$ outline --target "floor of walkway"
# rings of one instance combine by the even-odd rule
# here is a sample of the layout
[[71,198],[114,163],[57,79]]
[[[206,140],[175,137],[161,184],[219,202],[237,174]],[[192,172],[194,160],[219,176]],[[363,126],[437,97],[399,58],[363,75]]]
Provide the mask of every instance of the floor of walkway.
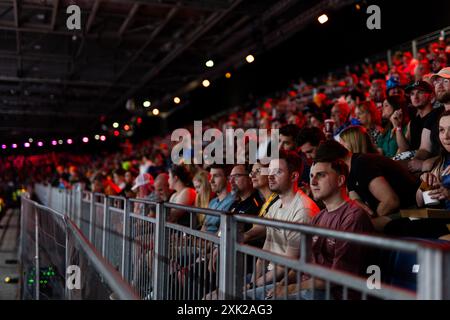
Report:
[[[0,219],[0,300],[15,300],[19,298],[19,283],[13,281],[19,279],[18,249],[20,220],[20,210],[16,209],[12,210],[8,210]],[[6,283],[5,280],[8,276],[13,279],[12,283]]]

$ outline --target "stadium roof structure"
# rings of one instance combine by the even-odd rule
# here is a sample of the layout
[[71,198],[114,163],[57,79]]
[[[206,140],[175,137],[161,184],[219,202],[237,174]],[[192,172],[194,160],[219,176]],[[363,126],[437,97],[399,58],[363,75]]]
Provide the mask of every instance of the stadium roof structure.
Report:
[[[97,125],[100,117],[114,113],[127,112],[125,106],[128,98],[149,97],[163,111],[174,96],[185,94],[201,85],[202,79],[223,76],[228,67],[236,68],[245,63],[242,56],[262,49],[266,50],[282,42],[300,30],[325,9],[336,9],[357,1],[325,0],[318,1],[306,0],[189,0],[185,1],[145,0],[0,0],[0,135],[14,139],[31,134],[47,135],[57,133],[73,134],[92,129]],[[71,14],[66,12],[69,5],[77,5],[81,10],[81,30],[68,30],[66,23]],[[214,69],[205,68],[205,63],[210,58],[218,62]]]

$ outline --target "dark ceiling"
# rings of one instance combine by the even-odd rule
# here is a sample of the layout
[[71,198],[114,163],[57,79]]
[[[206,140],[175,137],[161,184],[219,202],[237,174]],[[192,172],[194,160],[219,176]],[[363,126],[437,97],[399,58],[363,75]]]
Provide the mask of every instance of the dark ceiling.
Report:
[[[126,101],[133,97],[137,105],[133,113],[141,114],[148,111],[142,108],[143,99],[150,99],[162,112],[163,116],[169,114],[173,104],[172,100],[175,95],[182,95],[197,88],[205,77],[212,80],[222,76],[229,67],[238,68],[247,54],[269,49],[283,41],[303,28],[325,9],[336,9],[356,1],[326,0],[322,1],[304,0],[200,0],[180,1],[146,0],[136,1],[124,0],[0,0],[0,133],[2,141],[22,139],[32,134],[44,137],[55,133],[68,135],[89,133],[98,127],[101,118],[116,117],[129,117],[130,111],[125,109]],[[69,31],[66,26],[68,15],[65,8],[76,3],[81,9],[81,30]],[[209,57],[218,62],[213,69],[207,70],[204,64]]]

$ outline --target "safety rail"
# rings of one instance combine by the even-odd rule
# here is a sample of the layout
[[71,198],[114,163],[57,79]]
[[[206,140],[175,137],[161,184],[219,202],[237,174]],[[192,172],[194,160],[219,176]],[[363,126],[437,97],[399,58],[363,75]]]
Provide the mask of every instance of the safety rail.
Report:
[[[336,297],[343,299],[352,298],[357,291],[360,299],[450,299],[450,246],[395,239],[373,235],[352,233],[319,228],[313,226],[227,213],[214,210],[183,206],[171,203],[156,203],[145,200],[106,196],[87,192],[78,193],[69,190],[61,192],[70,196],[60,196],[61,204],[57,204],[71,221],[109,265],[120,273],[127,284],[142,299],[180,299],[184,300],[211,299],[258,299],[256,289],[243,289],[254,281],[258,269],[280,271],[279,275],[267,280],[265,271],[261,290],[284,285],[284,294],[278,298],[285,299],[302,298],[301,291],[288,292],[288,285],[299,285],[307,275],[313,279],[312,295],[323,290],[323,299]],[[399,252],[410,256],[412,260],[406,272],[413,282],[413,288],[382,277],[381,287],[368,286],[369,273],[366,277],[320,266],[309,261],[310,248],[308,244],[314,235],[347,241],[353,244],[377,250],[387,255]],[[242,242],[242,235],[236,231],[243,225],[260,225],[296,233],[300,242],[298,258],[290,258]],[[196,214],[212,215],[220,218],[220,236],[166,221],[171,209],[183,210],[191,216],[191,227]],[[62,193],[58,190],[37,185],[36,192],[42,194]],[[323,279],[326,288],[315,288],[315,279]],[[380,265],[381,271],[385,272],[384,265]],[[73,208],[81,208],[71,213]]]
[[[73,299],[74,297],[83,298],[83,291],[74,284],[74,288],[70,286],[72,274],[69,267],[74,265],[74,260],[79,264],[85,255],[87,261],[86,265],[92,265],[97,273],[101,275],[101,282],[107,286],[105,299],[113,292],[122,300],[135,300],[139,298],[132,288],[125,282],[121,276],[102,256],[85,237],[77,225],[71,220],[69,216],[31,200],[27,194],[23,194],[21,200],[21,224],[20,247],[21,267],[22,271],[21,292],[22,299]],[[78,275],[75,270],[74,276],[75,282],[86,276],[85,269]],[[83,279],[83,283],[88,283],[87,279]],[[96,284],[91,282],[90,287]]]

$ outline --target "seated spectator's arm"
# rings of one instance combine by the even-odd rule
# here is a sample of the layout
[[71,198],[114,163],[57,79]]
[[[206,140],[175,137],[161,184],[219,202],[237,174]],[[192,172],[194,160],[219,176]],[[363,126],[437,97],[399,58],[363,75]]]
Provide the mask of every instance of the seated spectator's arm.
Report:
[[[186,205],[192,204],[194,202],[192,198],[192,193],[187,190],[180,195],[175,203],[177,204]],[[179,218],[188,213],[184,210],[176,209],[171,209],[169,214],[168,221],[169,222],[177,222]],[[194,195],[194,201],[195,199],[195,193]]]
[[384,177],[377,177],[372,180],[369,184],[369,190],[372,194],[379,202],[377,209],[377,214],[380,216],[384,216],[389,214],[394,213],[398,210],[400,205],[400,201],[397,195],[389,184]]
[[421,143],[419,149],[415,155],[415,159],[421,160],[425,160],[429,158],[432,150],[431,135],[431,131],[428,129],[424,128],[422,131],[421,139]]
[[422,190],[419,188],[416,193],[416,202],[418,206],[419,207],[423,207],[424,205],[424,201],[423,197]]
[[374,214],[373,210],[362,201],[358,194],[354,191],[350,191],[349,194],[349,198],[356,201],[361,208],[365,211],[371,216],[375,215]]
[[398,153],[401,153],[409,150],[410,149],[408,139],[409,141],[410,131],[410,125],[408,122],[407,131],[405,135],[404,135],[402,130],[396,130],[395,134],[398,147]]
[[258,278],[256,278],[255,283],[254,281],[256,287],[260,287],[264,285],[265,281],[266,285],[271,284],[275,281],[276,282],[284,276],[285,267],[281,266],[277,266],[275,272],[274,271],[274,270],[269,271]]
[[261,225],[258,225],[254,224],[252,228],[246,232],[244,233],[244,237],[243,241],[244,243],[248,243],[250,241],[262,238],[264,238],[266,233],[266,229],[265,226]]
[[431,158],[430,158],[424,161],[422,165],[422,170],[423,172],[427,172],[432,170],[436,161],[438,160],[439,156]]

